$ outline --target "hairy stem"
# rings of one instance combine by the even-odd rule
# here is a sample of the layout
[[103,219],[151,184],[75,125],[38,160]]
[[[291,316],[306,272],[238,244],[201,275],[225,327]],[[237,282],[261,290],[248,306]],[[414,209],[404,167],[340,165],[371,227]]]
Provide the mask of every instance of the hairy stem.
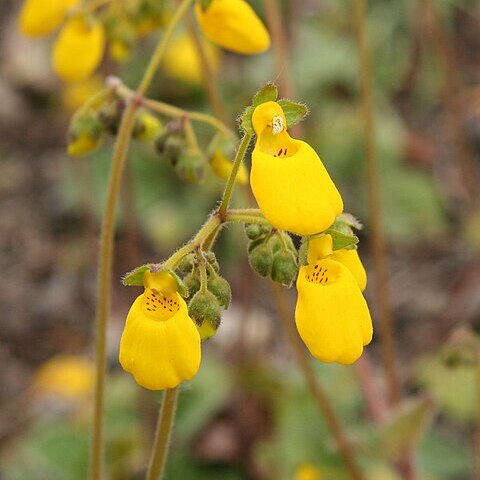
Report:
[[219,214],[222,219],[224,218],[231,199],[236,178],[240,167],[245,156],[250,142],[252,137],[251,135],[245,133],[239,144],[233,164],[233,166],[228,179],[226,185],[219,209],[218,210]]
[[388,390],[388,397],[390,405],[397,403],[400,397],[400,387],[396,363],[396,356],[393,331],[393,317],[390,303],[384,239],[381,217],[381,201],[380,194],[378,160],[375,142],[375,134],[373,116],[372,87],[370,62],[367,44],[365,21],[365,0],[354,0],[356,32],[360,69],[360,76],[365,146],[367,197],[371,238],[371,246],[375,278],[375,298],[380,318],[379,331],[382,343],[382,359]]
[[169,448],[171,435],[172,431],[179,392],[179,387],[165,390],[159,414],[155,435],[154,444],[149,466],[145,480],[158,480],[162,478],[164,471]]

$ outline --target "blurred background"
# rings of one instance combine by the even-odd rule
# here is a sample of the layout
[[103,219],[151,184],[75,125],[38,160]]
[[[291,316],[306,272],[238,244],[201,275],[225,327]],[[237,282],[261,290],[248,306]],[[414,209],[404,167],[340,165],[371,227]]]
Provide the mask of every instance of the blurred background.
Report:
[[[480,4],[474,0],[370,0],[366,11],[374,90],[376,141],[380,166],[381,201],[398,367],[406,403],[380,426],[372,420],[365,401],[363,384],[355,367],[312,364],[356,452],[368,480],[402,479],[394,465],[405,445],[416,450],[416,478],[424,480],[463,480],[480,478],[480,471],[474,472],[474,434],[480,427],[480,211],[478,207],[480,155]],[[113,73],[133,88],[142,74],[158,32],[138,41],[127,60],[119,64],[108,51],[99,75],[80,85],[66,85],[51,72],[50,51],[54,37],[37,40],[23,38],[16,27],[21,1],[0,0],[0,300],[3,312],[0,323],[0,476],[2,480],[85,479],[87,470],[93,366],[91,361],[99,223],[112,151],[112,139],[88,158],[69,158],[65,151],[67,126],[72,113]],[[183,387],[167,474],[171,479],[282,479],[308,480],[349,478],[323,419],[294,360],[276,314],[270,285],[249,270],[246,252],[247,241],[240,225],[226,228],[216,248],[223,275],[232,283],[233,301],[215,338],[205,343],[201,370],[195,379]],[[219,87],[231,125],[265,81],[283,81],[287,71],[291,78],[290,94],[309,105],[311,113],[302,126],[305,139],[317,150],[344,197],[346,209],[363,220],[359,251],[369,273],[371,269],[369,216],[367,212],[363,129],[354,18],[351,2],[332,0],[280,1],[287,63],[279,63],[271,52],[246,58],[212,48]],[[120,276],[140,264],[164,258],[196,232],[222,193],[223,182],[210,172],[200,186],[182,183],[149,143],[133,142],[130,151],[118,218],[113,299],[108,335],[109,373],[106,395],[107,479],[142,479],[161,395],[141,390],[117,362],[119,340],[129,306],[142,289],[121,287]],[[189,110],[211,111],[192,44],[172,46],[152,88],[150,96]],[[378,336],[367,350],[371,380],[381,392],[385,391]],[[371,301],[374,324],[380,322],[374,302],[375,280],[371,274],[366,296]],[[265,2],[251,2],[268,26]],[[211,132],[199,126],[199,141],[206,146]],[[239,189],[235,205],[245,205],[245,194]],[[295,292],[292,288],[289,307],[293,317]],[[190,67],[178,69],[179,61]]]

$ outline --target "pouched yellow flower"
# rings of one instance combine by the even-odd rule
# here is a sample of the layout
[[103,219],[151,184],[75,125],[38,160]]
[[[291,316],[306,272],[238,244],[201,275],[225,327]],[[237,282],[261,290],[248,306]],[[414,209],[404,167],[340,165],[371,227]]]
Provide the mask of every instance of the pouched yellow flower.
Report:
[[270,35],[262,22],[248,3],[243,0],[213,0],[204,11],[199,1],[196,2],[195,11],[198,22],[205,36],[214,43],[228,50],[241,54],[251,54],[260,53],[266,50],[270,47]]
[[[165,54],[163,61],[163,68],[167,75],[173,78],[194,86],[198,86],[202,84],[203,77],[200,58],[195,44],[189,35],[183,33],[172,40]],[[204,48],[207,59],[214,73],[218,72],[219,60],[218,49],[209,43],[204,42]]]
[[32,37],[39,37],[47,35],[57,29],[65,19],[66,14],[69,9],[80,4],[80,0],[25,0],[20,13],[19,20],[19,26],[20,30],[25,36]]
[[92,362],[83,356],[75,355],[57,355],[52,358],[42,365],[37,371],[33,380],[33,388],[35,392],[44,395],[51,395],[72,400],[82,399],[90,395],[93,387],[94,379],[94,366]]
[[[214,173],[220,178],[224,180],[228,179],[231,172],[233,166],[233,162],[227,158],[225,156],[220,150],[216,150],[210,159],[210,164]],[[236,183],[240,185],[245,185],[248,180],[248,173],[246,168],[244,164],[242,163],[237,174]]]
[[333,243],[331,235],[322,235],[324,236],[310,238],[308,245],[308,264],[314,263],[317,259],[329,257],[332,260],[338,261],[347,267],[353,275],[362,292],[365,290],[367,283],[367,274],[356,249],[342,249],[333,251]]
[[312,355],[316,358],[326,363],[337,362],[343,364],[352,364],[361,356],[364,346],[371,342],[373,332],[372,324],[368,307],[356,280],[348,268],[340,262],[327,258],[318,260],[314,263],[300,268],[297,281],[298,298],[295,313],[295,321],[300,335]]
[[250,177],[251,187],[258,204],[265,217],[274,227],[301,235],[309,235],[323,231],[329,227],[343,210],[342,198],[319,157],[308,143],[290,137],[286,129],[286,118],[280,105],[275,102],[266,102],[255,108],[252,118],[252,122],[257,138],[252,155],[252,167]]
[[102,23],[98,20],[93,18],[87,19],[81,15],[77,15],[66,22],[61,31],[53,47],[52,58],[53,67],[58,76],[67,81],[80,81],[88,77],[99,65],[103,57],[105,46],[105,32]]
[[150,390],[159,390],[177,387],[182,381],[191,379],[198,371],[201,359],[200,336],[194,322],[188,315],[188,309],[186,303],[177,291],[176,282],[168,272],[145,272],[144,277],[145,291],[134,302],[128,314],[124,331],[121,338],[119,360],[124,370],[132,374],[139,385]]
[[319,469],[313,465],[309,464],[304,464],[297,468],[296,472],[295,470],[294,480],[321,480],[321,475]]

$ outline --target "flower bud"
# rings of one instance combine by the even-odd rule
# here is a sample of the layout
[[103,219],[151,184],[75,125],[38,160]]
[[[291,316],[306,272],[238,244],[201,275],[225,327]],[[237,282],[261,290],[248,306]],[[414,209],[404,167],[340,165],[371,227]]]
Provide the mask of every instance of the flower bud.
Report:
[[157,151],[164,157],[171,166],[175,167],[178,162],[181,155],[184,150],[185,146],[185,142],[183,136],[177,133],[173,133],[171,134],[167,134],[166,137],[161,136],[157,138],[155,146]]
[[115,136],[118,132],[122,114],[125,107],[124,102],[118,99],[114,99],[116,100],[106,102],[102,106],[99,111],[99,119],[107,132]]
[[207,251],[209,252],[204,252],[205,258],[207,261],[212,267],[215,272],[218,272],[220,268],[219,265],[218,261],[217,261],[215,253],[211,251]]
[[273,280],[289,288],[291,287],[298,274],[298,266],[297,261],[295,255],[290,251],[286,251],[282,250],[275,254],[273,259],[272,274],[272,280]]
[[162,125],[159,119],[155,116],[146,111],[142,111],[137,115],[133,132],[133,138],[143,141],[149,141],[154,139],[161,129]]
[[296,249],[291,238],[287,233],[279,231],[274,235],[270,238],[268,243],[274,255],[278,252],[285,249],[285,248],[295,254],[296,254]]
[[189,303],[189,315],[195,322],[203,341],[204,340],[214,335],[220,324],[221,315],[220,312],[220,306],[217,299],[214,294],[208,291],[204,292],[198,291]]
[[249,262],[253,270],[257,272],[261,276],[266,277],[271,275],[273,262],[273,255],[271,250],[268,245],[262,244],[255,247],[251,252],[249,256]]
[[189,298],[191,298],[197,293],[200,288],[200,279],[198,273],[194,270],[183,278],[183,281],[188,291]]
[[210,277],[207,284],[207,287],[210,292],[214,294],[218,301],[219,305],[226,309],[229,307],[232,297],[230,284],[221,276],[216,275]]
[[86,155],[93,152],[101,145],[103,138],[103,130],[102,125],[98,119],[97,115],[92,111],[86,111],[73,117],[69,127],[67,138],[67,151],[70,156],[78,157]]
[[264,234],[261,225],[255,224],[246,224],[245,227],[245,232],[247,236],[250,240],[254,240],[258,238]]
[[195,255],[191,253],[191,254],[186,255],[182,260],[178,266],[177,269],[181,274],[186,274],[192,271],[195,259]]
[[183,180],[189,183],[199,183],[203,179],[205,162],[199,151],[188,150],[181,153],[177,163],[174,168],[178,176]]

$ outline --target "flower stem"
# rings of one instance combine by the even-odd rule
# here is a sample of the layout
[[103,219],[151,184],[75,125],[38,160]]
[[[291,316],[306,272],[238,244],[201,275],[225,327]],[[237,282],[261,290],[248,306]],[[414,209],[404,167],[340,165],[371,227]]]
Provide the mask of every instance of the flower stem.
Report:
[[393,405],[400,400],[400,386],[395,361],[396,356],[393,329],[393,318],[389,295],[384,239],[381,218],[381,204],[379,182],[378,158],[375,143],[375,134],[373,118],[372,86],[370,68],[370,62],[367,44],[365,21],[365,0],[354,0],[357,43],[360,67],[360,76],[364,127],[367,192],[367,197],[369,216],[369,221],[371,229],[371,245],[375,278],[376,302],[380,316],[379,331],[382,342],[382,360],[387,383],[389,404]]
[[183,0],[179,5],[168,25],[163,35],[162,39],[155,50],[138,88],[137,93],[139,96],[143,96],[148,89],[151,83],[165,52],[166,48],[175,28],[191,4],[193,0]]
[[146,477],[146,480],[158,480],[162,478],[165,467],[170,441],[179,392],[179,387],[165,390],[159,414],[156,430],[152,455]]
[[91,467],[90,476],[91,480],[98,480],[102,476],[103,436],[103,416],[104,390],[106,363],[106,333],[108,313],[110,308],[110,291],[112,272],[115,213],[126,156],[134,124],[136,108],[131,102],[124,112],[114,152],[109,178],[106,203],[102,221],[98,273],[96,317],[96,337],[95,341],[96,361],[96,375],[94,395],[94,404],[91,452]]
[[366,480],[357,463],[354,450],[348,440],[328,398],[320,384],[317,380],[298,338],[289,310],[284,292],[278,284],[272,282],[271,285],[275,298],[278,313],[288,340],[293,348],[295,358],[306,379],[309,388],[319,409],[322,414],[329,429],[336,442],[340,454],[343,459],[352,479],[357,480]]
[[[140,104],[131,97],[123,114],[114,150],[109,177],[106,198],[106,202],[102,220],[98,273],[95,334],[96,377],[94,391],[94,401],[90,467],[90,480],[99,480],[102,476],[103,450],[103,424],[104,394],[106,363],[106,338],[107,320],[110,307],[110,294],[114,246],[115,213],[118,200],[123,171],[134,125],[136,110]],[[150,84],[172,32],[181,17],[178,10],[172,19],[151,60],[137,92],[137,96],[142,96]],[[192,0],[184,0],[179,9],[182,15]]]
[[265,218],[257,216],[252,216],[241,214],[231,213],[231,211],[227,211],[225,218],[225,222],[232,222],[252,224],[269,225],[269,222]]
[[245,133],[240,142],[239,146],[237,150],[232,169],[228,178],[224,192],[218,212],[222,219],[225,217],[232,195],[236,177],[245,155],[252,137],[250,134]]

